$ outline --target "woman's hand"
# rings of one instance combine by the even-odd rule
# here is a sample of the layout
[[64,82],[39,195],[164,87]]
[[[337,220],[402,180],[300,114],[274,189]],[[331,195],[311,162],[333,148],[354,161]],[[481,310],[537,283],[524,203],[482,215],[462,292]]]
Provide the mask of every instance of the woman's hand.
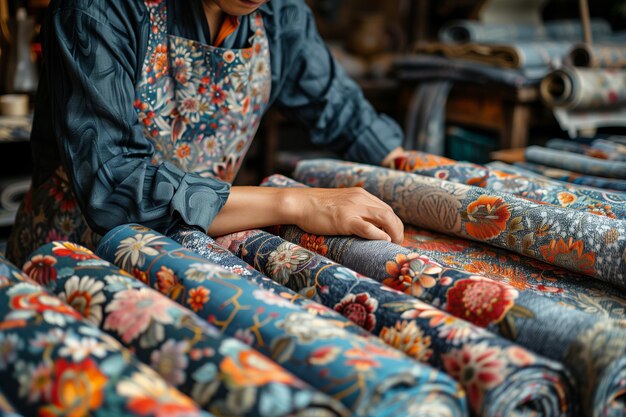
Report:
[[285,207],[288,217],[293,219],[292,223],[298,226],[306,232],[323,235],[355,235],[367,239],[392,241],[396,243],[401,243],[403,238],[403,224],[388,205],[361,188],[333,189],[311,189],[292,189],[285,197]]
[[401,244],[403,237],[403,224],[388,205],[361,188],[333,189],[298,188],[233,187],[229,199],[209,228],[208,235],[218,236],[240,231],[280,224],[295,224],[307,232],[322,235],[356,235],[366,239],[391,241]]

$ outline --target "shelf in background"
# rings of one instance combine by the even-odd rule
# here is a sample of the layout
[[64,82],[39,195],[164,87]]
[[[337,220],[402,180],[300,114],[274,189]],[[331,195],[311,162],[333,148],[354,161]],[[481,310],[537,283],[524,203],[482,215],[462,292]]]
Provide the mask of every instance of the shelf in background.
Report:
[[25,142],[29,141],[32,124],[32,119],[30,116],[26,117],[4,116],[0,116],[0,143]]

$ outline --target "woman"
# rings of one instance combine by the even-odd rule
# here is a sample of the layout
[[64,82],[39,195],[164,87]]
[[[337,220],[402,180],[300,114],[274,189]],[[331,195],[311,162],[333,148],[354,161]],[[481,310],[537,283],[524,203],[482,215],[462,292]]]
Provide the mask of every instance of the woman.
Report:
[[388,161],[398,153],[402,132],[389,118],[376,114],[357,87],[334,62],[317,32],[311,13],[302,0],[83,0],[52,0],[44,26],[44,66],[31,139],[35,169],[32,189],[21,208],[9,243],[8,258],[20,265],[33,249],[50,240],[65,239],[93,247],[100,234],[122,223],[137,222],[166,233],[178,224],[190,224],[214,236],[274,224],[296,224],[310,233],[358,235],[367,239],[402,240],[402,223],[387,205],[360,189],[338,190],[306,189],[268,189],[257,187],[229,187],[269,104],[276,104],[309,127],[313,141],[342,152],[348,159],[376,164]]

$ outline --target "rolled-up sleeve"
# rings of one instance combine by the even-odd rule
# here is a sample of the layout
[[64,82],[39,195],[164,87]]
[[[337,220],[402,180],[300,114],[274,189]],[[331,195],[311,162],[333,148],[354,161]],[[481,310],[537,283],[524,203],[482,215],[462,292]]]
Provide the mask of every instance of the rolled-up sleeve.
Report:
[[228,198],[230,187],[227,183],[186,172],[167,162],[159,165],[151,164],[154,147],[144,136],[134,106],[136,72],[144,58],[138,52],[137,26],[117,7],[107,7],[107,1],[90,1],[90,7],[59,7],[50,14],[45,36],[45,62],[50,94],[52,129],[57,140],[64,166],[70,177],[73,189],[87,222],[96,232],[103,233],[123,223],[139,223],[160,231],[166,231],[180,221],[206,230]]
[[278,28],[273,31],[274,42],[278,44],[276,48],[272,48],[273,65],[281,65],[276,102],[286,113],[303,122],[310,131],[312,142],[321,145],[325,145],[343,153],[347,159],[365,163],[378,164],[394,149],[401,145],[403,134],[397,123],[387,116],[378,114],[364,97],[361,88],[350,78],[333,58],[317,30],[312,13],[302,0],[283,0],[269,3],[272,7],[272,16]]

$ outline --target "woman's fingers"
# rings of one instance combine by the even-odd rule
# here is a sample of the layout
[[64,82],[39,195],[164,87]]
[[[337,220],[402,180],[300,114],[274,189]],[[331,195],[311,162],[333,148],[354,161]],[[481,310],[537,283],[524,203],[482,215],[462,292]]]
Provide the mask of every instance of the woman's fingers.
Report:
[[364,219],[384,230],[392,242],[400,244],[403,239],[404,227],[402,222],[388,206],[384,205],[383,207],[373,207],[369,209],[370,214]]
[[373,224],[365,220],[361,219],[353,220],[351,227],[352,230],[350,234],[358,236],[365,239],[374,240],[378,240],[391,241],[391,237],[383,230],[377,227]]

